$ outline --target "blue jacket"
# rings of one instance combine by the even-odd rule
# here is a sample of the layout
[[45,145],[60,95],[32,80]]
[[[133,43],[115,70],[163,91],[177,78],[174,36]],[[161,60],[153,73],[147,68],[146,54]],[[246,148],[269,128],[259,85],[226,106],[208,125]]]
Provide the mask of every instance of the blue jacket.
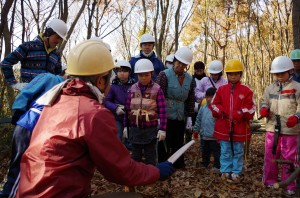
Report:
[[[116,110],[118,106],[119,105],[123,105],[125,108],[128,92],[132,84],[134,84],[134,80],[131,79],[131,77],[127,83],[121,83],[119,79],[116,77],[112,82],[110,89],[106,97],[105,96],[104,106],[110,110],[110,111],[116,115]],[[116,116],[119,121],[123,122],[123,116]]]
[[143,59],[148,59],[153,63],[154,69],[154,73],[153,80],[155,80],[159,73],[165,69],[164,65],[160,59],[158,58],[154,52],[153,53],[150,57],[147,57],[142,54],[140,50],[140,53],[136,56],[131,58],[130,62],[132,70],[131,75],[131,76],[135,81],[136,83],[138,80],[137,76],[134,72],[135,64],[138,60]]
[[29,82],[40,73],[46,73],[48,72],[56,75],[60,74],[62,70],[60,53],[56,48],[48,49],[44,46],[44,42],[41,35],[38,35],[33,41],[25,42],[22,44],[15,50],[5,57],[2,61],[0,65],[6,81],[10,85],[17,84],[13,71],[13,65],[17,64],[20,60],[21,64],[21,70],[20,68],[21,76],[21,82]]
[[26,111],[20,118],[17,122],[17,125],[21,126],[27,129],[28,130],[32,131],[38,120],[41,112],[43,110],[44,106],[36,103],[36,100],[46,92],[56,85],[64,81],[64,80],[61,76],[48,73],[44,73],[40,74],[36,77],[26,86],[24,88],[17,97],[13,105],[14,110],[18,109],[19,110]]
[[211,110],[208,108],[208,104],[206,104],[200,108],[194,125],[193,130],[199,132],[200,130],[200,133],[203,137],[204,141],[206,139],[215,139],[213,135],[214,132],[215,118],[213,118]]

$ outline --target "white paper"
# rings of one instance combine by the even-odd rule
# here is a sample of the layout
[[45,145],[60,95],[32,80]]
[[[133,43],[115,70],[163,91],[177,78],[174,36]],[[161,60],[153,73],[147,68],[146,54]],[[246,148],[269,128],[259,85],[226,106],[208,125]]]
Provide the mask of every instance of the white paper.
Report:
[[183,146],[171,156],[169,158],[167,161],[171,162],[173,164],[181,155],[185,153],[188,148],[195,143],[195,140],[192,140]]

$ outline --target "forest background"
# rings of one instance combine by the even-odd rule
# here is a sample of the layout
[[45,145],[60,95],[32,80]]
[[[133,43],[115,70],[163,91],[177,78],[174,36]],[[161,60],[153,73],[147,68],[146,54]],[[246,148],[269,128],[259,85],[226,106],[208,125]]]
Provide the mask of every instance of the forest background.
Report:
[[[65,62],[69,51],[76,43],[94,36],[99,36],[111,45],[114,58],[128,60],[139,51],[139,39],[142,34],[147,33],[153,34],[156,40],[155,47],[156,54],[163,60],[168,54],[173,53],[182,45],[188,45],[194,52],[194,61],[203,61],[207,66],[211,60],[220,59],[224,64],[228,59],[236,58],[242,61],[246,68],[243,77],[243,82],[251,87],[255,94],[255,98],[258,108],[264,88],[273,81],[273,76],[269,73],[271,61],[278,55],[289,55],[294,48],[300,48],[300,2],[296,0],[155,0],[53,0],[49,1],[37,0],[1,0],[0,48],[1,60],[21,43],[33,39],[38,33],[43,32],[48,22],[54,18],[59,18],[65,21],[69,28],[66,41],[61,44],[59,48],[63,55],[63,62]],[[7,86],[1,76],[0,83],[0,117],[11,117],[11,106],[17,93]],[[193,74],[193,67],[190,67],[189,72]]]
[[[114,59],[129,59],[139,52],[139,38],[144,33],[153,34],[156,40],[155,47],[156,54],[164,61],[167,54],[174,53],[180,46],[187,45],[194,51],[194,62],[203,61],[207,66],[212,60],[219,59],[224,63],[228,60],[234,58],[241,60],[245,66],[245,70],[242,81],[254,91],[258,110],[260,104],[260,100],[266,86],[272,83],[273,77],[269,72],[271,63],[274,58],[281,55],[288,56],[293,49],[300,48],[300,0],[52,0],[48,1],[42,0],[1,0],[0,43],[0,50],[1,60],[21,43],[33,39],[39,33],[43,32],[48,22],[55,18],[59,18],[65,21],[69,28],[66,41],[59,46],[64,64],[65,63],[70,49],[81,41],[96,36],[100,37],[111,46]],[[252,169],[245,173],[247,179],[239,186],[230,186],[213,181],[220,181],[207,173],[207,178],[203,179],[204,173],[202,169],[192,169],[187,172],[179,172],[173,180],[178,188],[169,188],[176,194],[182,191],[182,187],[188,188],[187,193],[194,193],[193,189],[199,189],[191,184],[200,184],[205,187],[207,182],[210,189],[209,195],[217,191],[220,197],[226,197],[224,192],[220,194],[220,185],[239,193],[243,191],[247,194],[252,190],[256,196],[270,197],[260,183],[263,154],[263,146],[264,136],[254,135],[250,158],[254,161]],[[1,182],[8,167],[13,126],[9,124],[0,124],[0,180]],[[6,85],[0,72],[0,119],[11,117],[11,106],[18,92]],[[103,182],[103,178],[96,175],[93,186],[95,193],[109,189],[114,191],[120,187],[107,182]],[[188,156],[197,156],[198,148],[194,148]],[[193,62],[188,72],[193,74]],[[162,191],[155,188],[152,195]],[[197,173],[201,179],[193,176]],[[240,193],[235,197],[243,197]],[[211,185],[216,183],[215,187],[211,188]],[[260,192],[256,191],[259,186]]]

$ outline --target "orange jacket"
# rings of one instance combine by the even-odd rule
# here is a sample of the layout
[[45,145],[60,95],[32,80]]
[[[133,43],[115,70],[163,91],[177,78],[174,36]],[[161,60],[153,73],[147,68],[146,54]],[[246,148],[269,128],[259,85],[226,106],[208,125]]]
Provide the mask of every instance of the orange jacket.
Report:
[[82,81],[78,79],[74,79],[64,88],[54,105],[45,107],[33,132],[29,148],[25,152],[21,161],[21,172],[19,189],[17,197],[27,198],[28,197],[58,197],[62,198],[79,197],[87,197],[90,193],[90,184],[96,167],[107,180],[123,185],[129,186],[150,184],[155,182],[160,178],[159,170],[154,166],[136,162],[132,160],[128,151],[119,140],[116,135],[117,130],[113,114],[96,100],[94,96],[90,91],[88,86]]

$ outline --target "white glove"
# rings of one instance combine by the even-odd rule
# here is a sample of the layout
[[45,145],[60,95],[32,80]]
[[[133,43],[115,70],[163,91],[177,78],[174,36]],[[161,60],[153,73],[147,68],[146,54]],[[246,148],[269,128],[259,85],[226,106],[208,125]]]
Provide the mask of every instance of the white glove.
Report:
[[127,127],[125,127],[123,131],[123,138],[127,138],[126,139],[128,138],[128,134]]
[[164,141],[166,137],[166,132],[161,130],[159,130],[157,135],[158,141]]
[[192,128],[192,121],[191,117],[188,117],[187,120],[186,124],[186,128],[187,130],[191,130]]
[[12,84],[12,88],[20,91],[29,83],[17,83],[13,85]]
[[119,105],[116,110],[116,114],[120,116],[120,115],[124,115],[125,114],[124,110],[124,106],[123,105]]

